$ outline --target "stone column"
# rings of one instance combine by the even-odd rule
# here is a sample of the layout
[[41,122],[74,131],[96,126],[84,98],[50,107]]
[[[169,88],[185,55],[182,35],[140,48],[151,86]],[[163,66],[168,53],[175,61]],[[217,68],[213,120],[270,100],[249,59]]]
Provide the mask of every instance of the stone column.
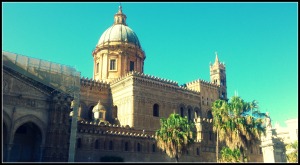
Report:
[[[74,93],[73,108],[73,113],[71,125],[71,129],[69,150],[69,154],[68,161],[70,162],[74,162],[75,160],[76,144],[77,128],[77,124],[78,108],[80,97],[79,93],[79,89],[76,89]],[[74,88],[78,88],[80,87],[76,87]]]
[[12,148],[14,145],[15,144],[11,143],[7,145],[7,156],[6,161],[9,162],[10,162],[10,156]]

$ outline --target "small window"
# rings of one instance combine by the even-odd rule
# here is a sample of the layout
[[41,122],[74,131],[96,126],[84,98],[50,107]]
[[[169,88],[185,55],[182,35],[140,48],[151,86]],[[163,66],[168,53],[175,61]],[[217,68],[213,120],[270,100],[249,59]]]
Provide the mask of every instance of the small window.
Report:
[[103,112],[99,112],[99,118],[102,119],[103,119]]
[[113,142],[111,140],[109,143],[109,150],[113,150]]
[[153,116],[158,117],[159,117],[159,105],[158,104],[154,104],[153,109]]
[[197,150],[197,155],[200,155],[200,151],[198,147]]
[[211,110],[210,109],[207,113],[207,117],[208,119],[212,119],[213,118]]
[[134,62],[132,61],[130,61],[130,71],[134,71]]
[[127,146],[129,146],[127,141],[126,143],[125,141],[125,151],[128,151],[129,149],[129,147]]
[[188,109],[188,119],[190,122],[191,118],[191,111],[192,110]]
[[77,141],[77,148],[81,148],[81,138],[78,138]]
[[141,151],[141,147],[140,143],[137,143],[137,151],[140,152]]
[[180,109],[181,113],[181,117],[184,117],[184,110],[182,106]]
[[152,144],[152,152],[156,152],[156,148],[155,144]]
[[99,73],[99,63],[97,63],[96,69],[96,73]]
[[95,142],[95,149],[99,149],[99,141],[98,138]]
[[110,70],[113,71],[117,70],[116,63],[116,59],[110,59]]

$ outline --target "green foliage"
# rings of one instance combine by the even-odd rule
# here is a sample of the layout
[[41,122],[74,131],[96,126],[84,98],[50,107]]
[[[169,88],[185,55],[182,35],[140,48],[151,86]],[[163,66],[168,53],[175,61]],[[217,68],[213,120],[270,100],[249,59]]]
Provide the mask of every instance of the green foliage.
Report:
[[157,146],[164,151],[165,151],[170,158],[175,158],[177,162],[183,152],[187,150],[190,145],[194,142],[196,135],[194,132],[195,128],[195,126],[193,122],[188,121],[187,117],[182,118],[179,114],[173,113],[167,119],[163,118],[160,119],[161,128],[155,132],[155,138],[157,142]]
[[104,156],[100,158],[100,162],[124,162],[124,159],[122,157],[112,156]]
[[236,149],[232,150],[228,147],[223,147],[221,151],[220,150],[221,154],[221,157],[220,162],[239,162],[240,160],[240,158],[241,154],[239,149]]
[[298,141],[294,141],[294,142],[287,145],[286,148],[288,152],[287,151],[287,156],[288,162],[294,163],[298,162]]
[[218,133],[218,138],[220,142],[224,142],[231,150],[237,149],[241,149],[242,154],[246,154],[243,152],[247,148],[253,144],[260,142],[260,135],[265,133],[265,128],[263,125],[263,119],[266,115],[264,113],[260,113],[258,109],[258,105],[256,101],[249,102],[245,102],[244,100],[237,96],[233,96],[228,103],[224,100],[218,100],[214,101],[212,105],[213,125],[213,131]]

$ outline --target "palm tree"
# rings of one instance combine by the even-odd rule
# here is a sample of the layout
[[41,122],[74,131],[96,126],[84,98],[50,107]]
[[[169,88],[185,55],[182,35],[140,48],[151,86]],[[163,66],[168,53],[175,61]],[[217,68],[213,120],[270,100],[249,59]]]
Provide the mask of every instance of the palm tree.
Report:
[[286,144],[286,148],[288,152],[287,151],[287,156],[288,162],[294,162],[292,163],[297,162],[298,162],[298,140],[295,141],[287,145]]
[[213,132],[217,134],[216,145],[216,159],[218,163],[219,159],[218,157],[219,155],[219,136],[221,141],[225,141],[224,140],[226,136],[226,121],[227,123],[229,118],[228,113],[227,102],[223,100],[216,100],[212,105],[213,124]]
[[232,140],[229,143],[231,148],[240,148],[243,159],[242,158],[243,162],[245,157],[247,147],[248,148],[254,144],[258,144],[260,141],[260,134],[265,133],[265,129],[262,125],[263,121],[264,113],[260,113],[258,109],[258,103],[255,101],[249,102],[245,102],[244,100],[237,96],[233,96],[230,101],[229,106],[229,111],[231,115],[232,123],[231,127],[232,135],[230,139],[228,140]]
[[213,127],[215,132],[217,132],[217,146],[218,144],[218,140],[223,141],[231,150],[238,149],[240,150],[243,157],[242,161],[244,161],[246,149],[253,144],[257,144],[260,140],[261,133],[265,133],[265,129],[262,125],[263,121],[264,113],[260,113],[258,109],[258,105],[256,101],[249,102],[245,102],[244,100],[237,96],[233,96],[230,100],[230,102],[226,104],[224,100],[216,100],[213,104],[212,108],[213,112],[214,123]]
[[240,150],[236,149],[232,150],[228,147],[223,147],[221,151],[221,157],[220,161],[223,162],[239,162],[240,156]]
[[196,134],[194,132],[195,128],[194,123],[189,121],[186,117],[182,118],[179,114],[173,113],[171,113],[168,119],[162,118],[160,120],[161,128],[155,132],[155,138],[157,142],[157,146],[164,151],[165,151],[170,158],[175,158],[177,163],[180,157],[184,151],[186,151],[192,143],[194,143],[195,138]]

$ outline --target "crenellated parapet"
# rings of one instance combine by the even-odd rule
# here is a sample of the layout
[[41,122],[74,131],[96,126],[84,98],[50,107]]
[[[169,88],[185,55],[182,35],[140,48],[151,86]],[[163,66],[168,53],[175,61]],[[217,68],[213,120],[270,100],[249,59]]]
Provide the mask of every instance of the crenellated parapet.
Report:
[[86,76],[86,78],[82,77],[80,80],[81,87],[82,86],[90,86],[95,87],[106,88],[106,89],[110,88],[110,83],[106,81],[100,80],[102,81],[96,80],[91,79],[93,78],[88,79]]
[[150,84],[154,85],[159,86],[162,88],[168,87],[176,90],[186,92],[196,94],[200,94],[196,90],[190,89],[186,87],[177,85],[179,83],[175,81],[162,78],[151,75],[138,72],[134,71],[127,73],[126,75],[117,79],[110,83],[112,84],[116,84],[126,79],[131,78],[138,81],[138,82],[143,84],[145,85]]
[[198,84],[204,85],[208,87],[217,88],[221,86],[216,84],[215,84],[209,81],[198,79],[196,80],[195,80],[191,82],[185,83],[188,85],[186,86],[191,86],[197,84]]
[[79,121],[78,124],[78,132],[80,133],[93,134],[106,135],[125,136],[132,137],[143,138],[154,139],[155,135],[155,134],[151,132],[147,132],[147,133],[142,130],[136,130],[133,128],[127,125],[125,126],[121,125],[109,124],[111,123],[97,122]]

